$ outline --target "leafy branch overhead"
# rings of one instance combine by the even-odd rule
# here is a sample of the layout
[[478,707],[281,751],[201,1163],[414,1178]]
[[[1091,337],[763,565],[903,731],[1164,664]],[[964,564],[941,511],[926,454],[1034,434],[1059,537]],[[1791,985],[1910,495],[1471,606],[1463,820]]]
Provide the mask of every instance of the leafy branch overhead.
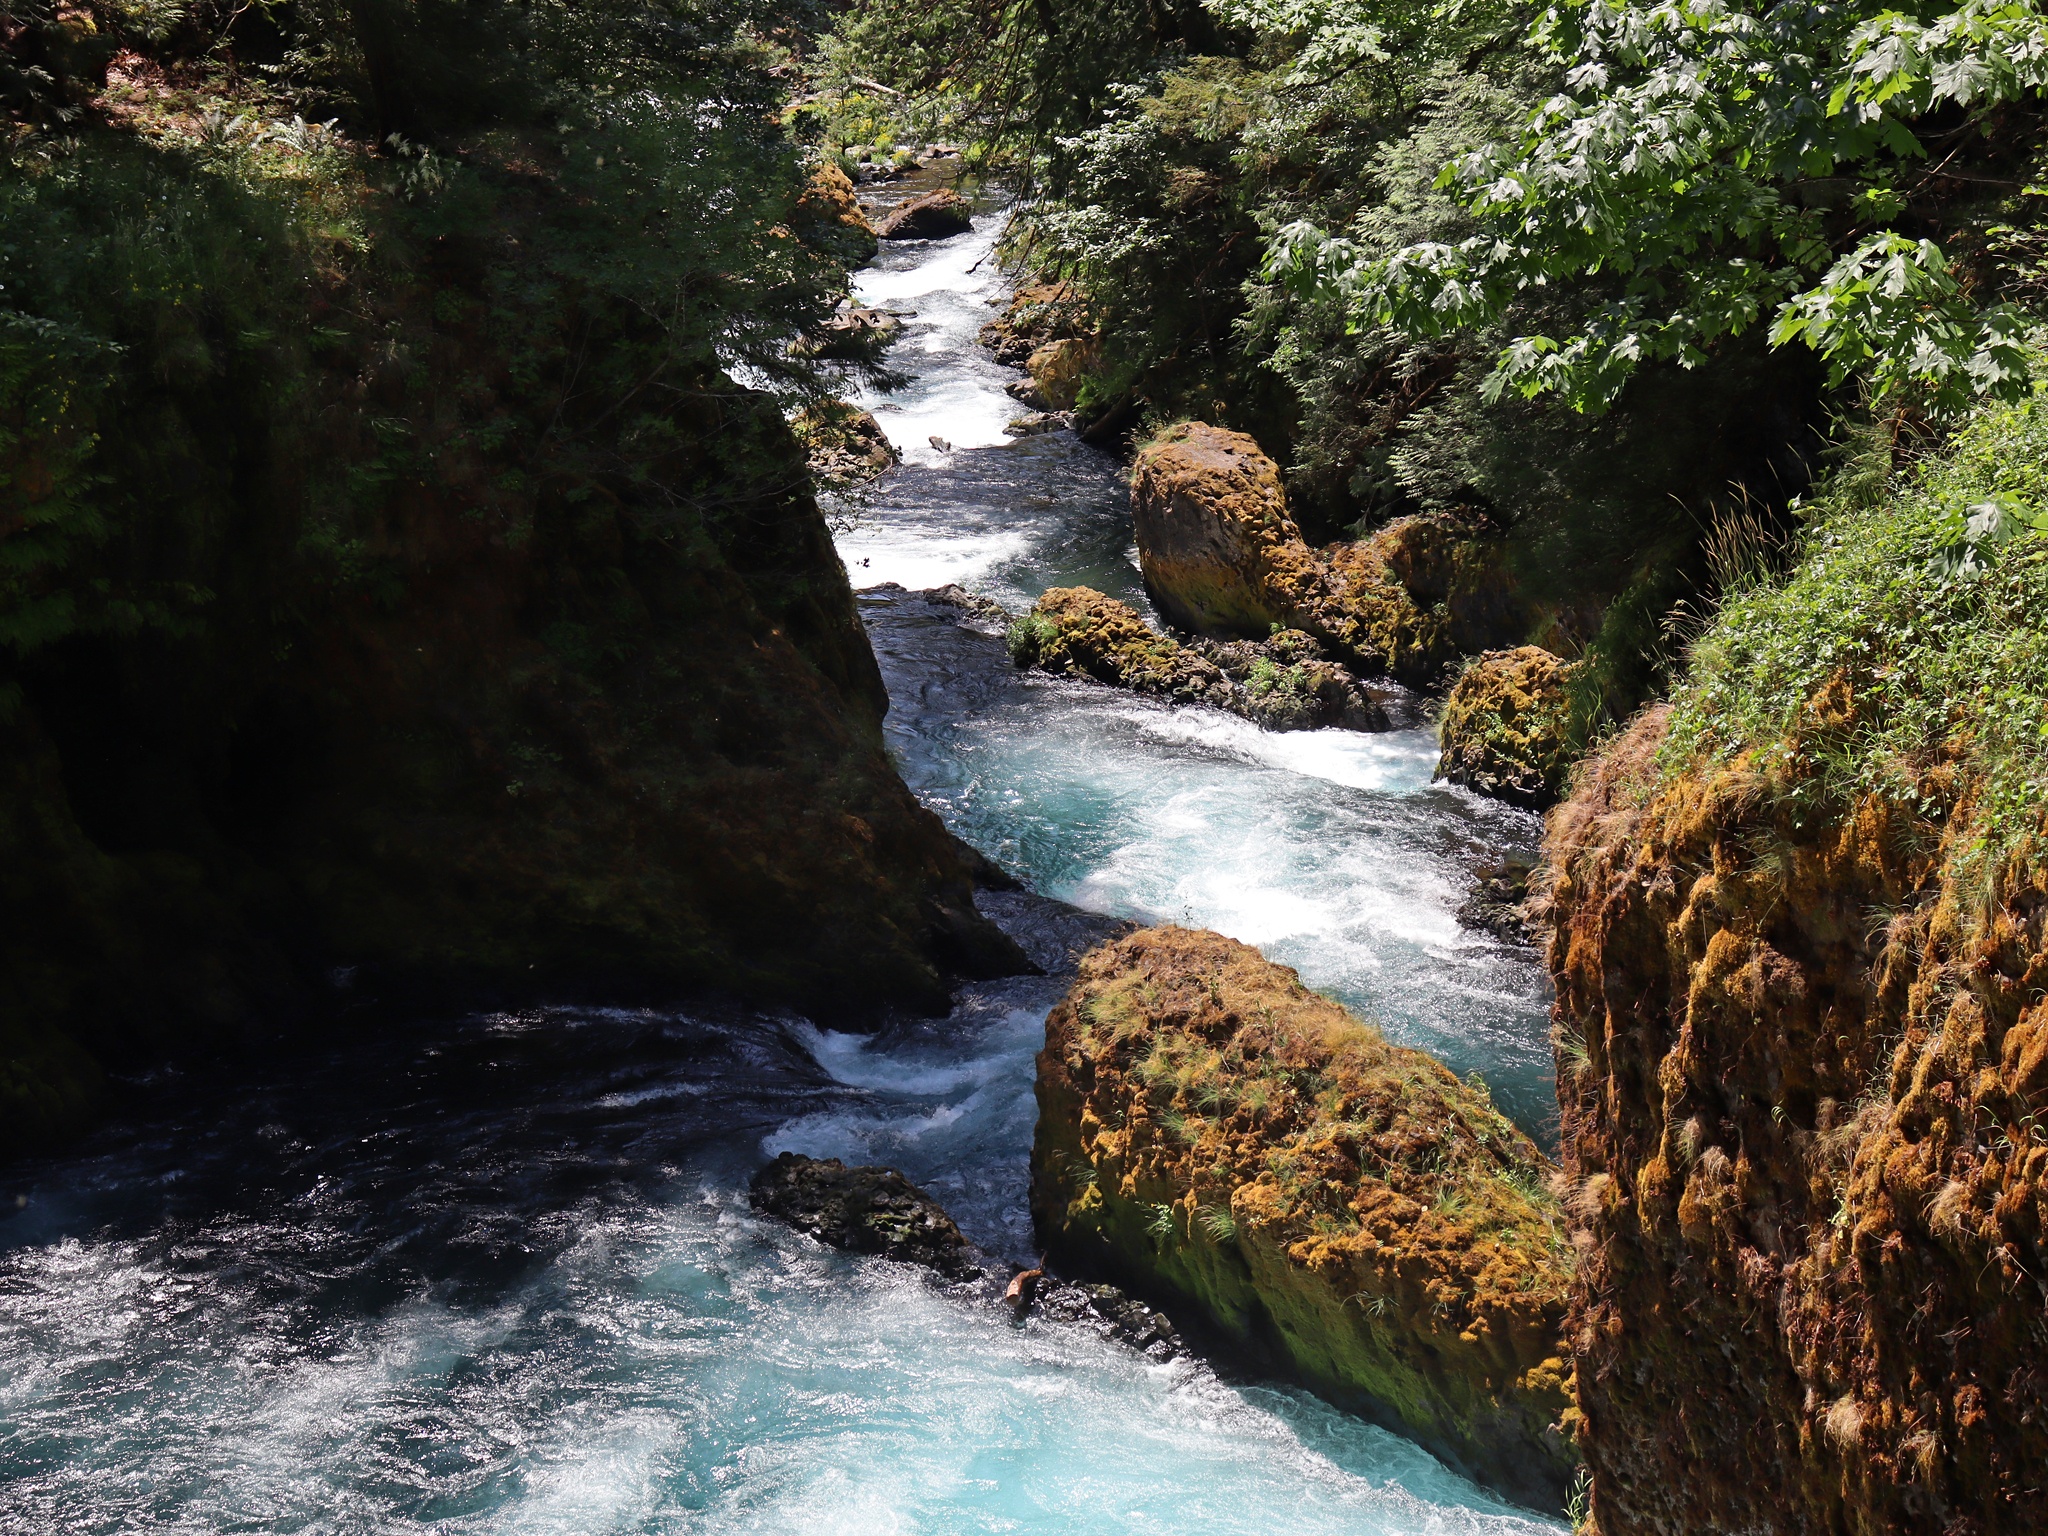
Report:
[[1532,288],[1593,278],[1602,296],[1570,335],[1516,335],[1500,352],[1488,392],[1559,393],[1581,409],[1604,410],[1641,361],[1697,365],[1716,342],[1767,322],[1772,345],[1801,341],[1827,360],[1834,383],[1866,373],[1879,395],[1911,390],[1940,412],[1985,393],[2011,397],[2026,387],[2025,316],[2007,305],[1981,302],[1944,249],[1927,208],[1945,185],[1974,175],[1997,110],[2048,86],[2048,16],[2027,0],[1976,0],[1930,19],[1839,0],[1793,0],[1753,11],[1710,0],[1615,6],[1597,1],[1551,7],[1534,26],[1532,41],[1560,72],[1564,88],[1533,110],[1518,141],[1485,143],[1447,164],[1437,184],[1457,194],[1477,223],[1465,239],[1410,244],[1389,254],[1305,220],[1281,228],[1267,252],[1268,277],[1346,306],[1355,329],[1380,324],[1419,338],[1494,322]]

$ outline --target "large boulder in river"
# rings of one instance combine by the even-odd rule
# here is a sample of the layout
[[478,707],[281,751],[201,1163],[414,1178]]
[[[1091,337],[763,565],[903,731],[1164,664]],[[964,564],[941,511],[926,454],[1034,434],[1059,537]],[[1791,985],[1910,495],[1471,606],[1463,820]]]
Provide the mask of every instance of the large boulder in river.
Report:
[[1436,776],[1525,808],[1541,810],[1556,802],[1582,739],[1570,686],[1572,665],[1536,645],[1484,653],[1467,666],[1448,696],[1441,725],[1441,757]]
[[1390,1421],[1475,1478],[1541,1506],[1560,1506],[1575,1460],[1558,1422],[1570,1404],[1560,1336],[1570,1265],[1545,1159],[1487,1098],[1423,1052],[1399,1047],[1252,949],[1220,935],[1168,926],[1139,931],[1084,956],[1074,986],[1049,1016],[1037,1083],[1040,1117],[1032,1159],[1032,1211],[1049,1260],[1071,1273],[1093,1271],[1208,1327],[1335,1399]]
[[1192,421],[1169,429],[1139,453],[1132,477],[1133,516],[1142,569],[1154,601],[1171,622],[1200,632],[1259,636],[1278,626],[1300,629],[1363,674],[1389,673],[1410,686],[1434,687],[1460,655],[1513,642],[1532,622],[1502,561],[1502,543],[1444,516],[1402,517],[1360,540],[1311,549],[1290,517],[1278,467],[1249,436]]
[[949,188],[941,188],[902,203],[883,220],[876,233],[884,240],[937,239],[964,233],[972,227],[971,206],[966,198]]
[[1151,598],[1169,622],[1200,632],[1264,636],[1276,626],[1291,626],[1322,592],[1318,562],[1288,514],[1278,468],[1250,436],[1195,421],[1170,428],[1138,453],[1131,477],[1132,510],[1141,566]]

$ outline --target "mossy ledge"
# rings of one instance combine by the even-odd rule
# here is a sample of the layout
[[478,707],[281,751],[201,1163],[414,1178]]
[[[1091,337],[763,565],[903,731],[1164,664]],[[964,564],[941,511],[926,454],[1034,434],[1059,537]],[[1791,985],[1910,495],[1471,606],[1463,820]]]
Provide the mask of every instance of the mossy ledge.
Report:
[[2048,486],[2048,404],[1989,409],[1906,476],[1852,462],[1816,506],[1791,571],[1736,593],[1695,647],[1670,705],[1651,710],[1588,765],[1550,823],[1549,905],[1567,1213],[1580,1260],[1569,1325],[1594,1523],[1608,1536],[1644,1531],[2014,1534],[2048,1529],[2048,1324],[2042,1308],[2048,1249],[2048,859],[2040,788],[2048,758],[2048,534],[1970,518],[2002,495],[2034,508]]
[[1039,1126],[1033,1152],[1033,1217],[1051,1263],[1115,1280],[1339,1401],[1400,1428],[1473,1477],[1536,1505],[1561,1506],[1575,1459],[1556,1423],[1569,1404],[1559,1338],[1569,1268],[1541,1154],[1488,1100],[1427,1054],[1397,1046],[1252,948],[1217,934],[1168,926],[1142,930],[1088,953],[1070,992],[1051,1013],[1038,1069]]

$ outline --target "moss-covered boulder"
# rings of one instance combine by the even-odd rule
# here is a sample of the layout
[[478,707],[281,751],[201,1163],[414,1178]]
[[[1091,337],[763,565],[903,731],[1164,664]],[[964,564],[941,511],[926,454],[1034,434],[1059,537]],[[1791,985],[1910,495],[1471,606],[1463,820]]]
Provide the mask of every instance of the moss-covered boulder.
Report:
[[1099,368],[1100,348],[1092,338],[1064,337],[1046,343],[1033,351],[1027,359],[1026,368],[1039,397],[1046,402],[1046,409],[1067,412],[1077,406],[1085,380]]
[[1190,421],[1168,429],[1139,453],[1132,475],[1133,518],[1141,565],[1153,599],[1172,623],[1206,634],[1262,636],[1279,626],[1309,633],[1336,657],[1369,674],[1386,673],[1413,687],[1435,686],[1458,656],[1509,642],[1529,630],[1531,620],[1501,559],[1501,543],[1441,517],[1401,518],[1361,540],[1315,549],[1306,544],[1291,516],[1278,467],[1249,436]]
[[1056,673],[1086,676],[1105,683],[1184,701],[1206,701],[1227,691],[1227,680],[1220,669],[1170,638],[1153,631],[1130,606],[1088,587],[1050,588],[1009,631],[1009,648],[1017,664]]
[[1327,660],[1311,637],[1297,631],[1283,631],[1262,642],[1184,644],[1151,628],[1130,606],[1087,587],[1050,589],[1009,631],[1009,645],[1016,664],[1076,676],[1184,702],[1200,703],[1234,712],[1270,729],[1287,730],[1334,726],[1368,730],[1386,729],[1386,716],[1345,669]]
[[1473,1476],[1530,1502],[1560,1504],[1575,1458],[1555,1425],[1570,1403],[1559,1335],[1569,1268],[1543,1156],[1487,1099],[1428,1055],[1398,1046],[1249,947],[1219,935],[1168,926],[1140,931],[1086,955],[1073,988],[1050,1015],[1036,1085],[1041,1114],[1032,1161],[1034,1220],[1052,1263],[1102,1274],[1263,1355],[1320,1391],[1392,1422]]
[[1277,626],[1291,626],[1322,594],[1320,566],[1289,516],[1277,466],[1249,435],[1188,421],[1168,429],[1138,453],[1131,475],[1132,510],[1141,566],[1151,597],[1168,621],[1196,632],[1264,636]]
[[1484,653],[1467,666],[1448,695],[1441,724],[1441,756],[1437,777],[1528,809],[1544,809],[1558,800],[1578,748],[1580,735],[1570,683],[1572,665],[1535,645]]

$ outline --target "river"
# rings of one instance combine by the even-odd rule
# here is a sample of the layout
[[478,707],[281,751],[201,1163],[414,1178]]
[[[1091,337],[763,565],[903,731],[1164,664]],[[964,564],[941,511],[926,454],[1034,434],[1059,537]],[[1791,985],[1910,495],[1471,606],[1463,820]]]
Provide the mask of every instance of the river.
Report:
[[[1222,1379],[1198,1361],[1154,1362],[1080,1325],[971,1306],[898,1265],[834,1254],[747,1209],[745,1178],[781,1148],[892,1162],[932,1189],[987,1247],[1028,1257],[1024,1162],[1033,1120],[1031,1062],[1056,985],[1026,977],[968,989],[952,1017],[855,1037],[817,1020],[739,1010],[540,1009],[421,1022],[203,1079],[167,1069],[138,1087],[139,1114],[66,1155],[0,1173],[0,1532],[966,1533],[1508,1533],[1559,1529],[1477,1490],[1409,1442],[1284,1387]],[[918,312],[894,361],[914,378],[881,417],[910,452],[841,541],[892,690],[891,741],[910,783],[963,835],[1047,892],[1104,912],[1208,924],[1245,937],[1464,1071],[1483,1071],[1506,1108],[1540,1135],[1548,1121],[1541,978],[1530,957],[1462,931],[1453,915],[1477,860],[1533,841],[1534,821],[1431,784],[1427,732],[1270,734],[1208,711],[1167,709],[1087,685],[1016,675],[998,640],[902,590],[958,580],[1016,607],[1046,585],[1083,579],[1140,602],[1117,461],[1062,434],[1010,443],[1005,378],[971,341],[1002,289],[986,228],[946,243],[894,248],[863,278],[866,296]]]

